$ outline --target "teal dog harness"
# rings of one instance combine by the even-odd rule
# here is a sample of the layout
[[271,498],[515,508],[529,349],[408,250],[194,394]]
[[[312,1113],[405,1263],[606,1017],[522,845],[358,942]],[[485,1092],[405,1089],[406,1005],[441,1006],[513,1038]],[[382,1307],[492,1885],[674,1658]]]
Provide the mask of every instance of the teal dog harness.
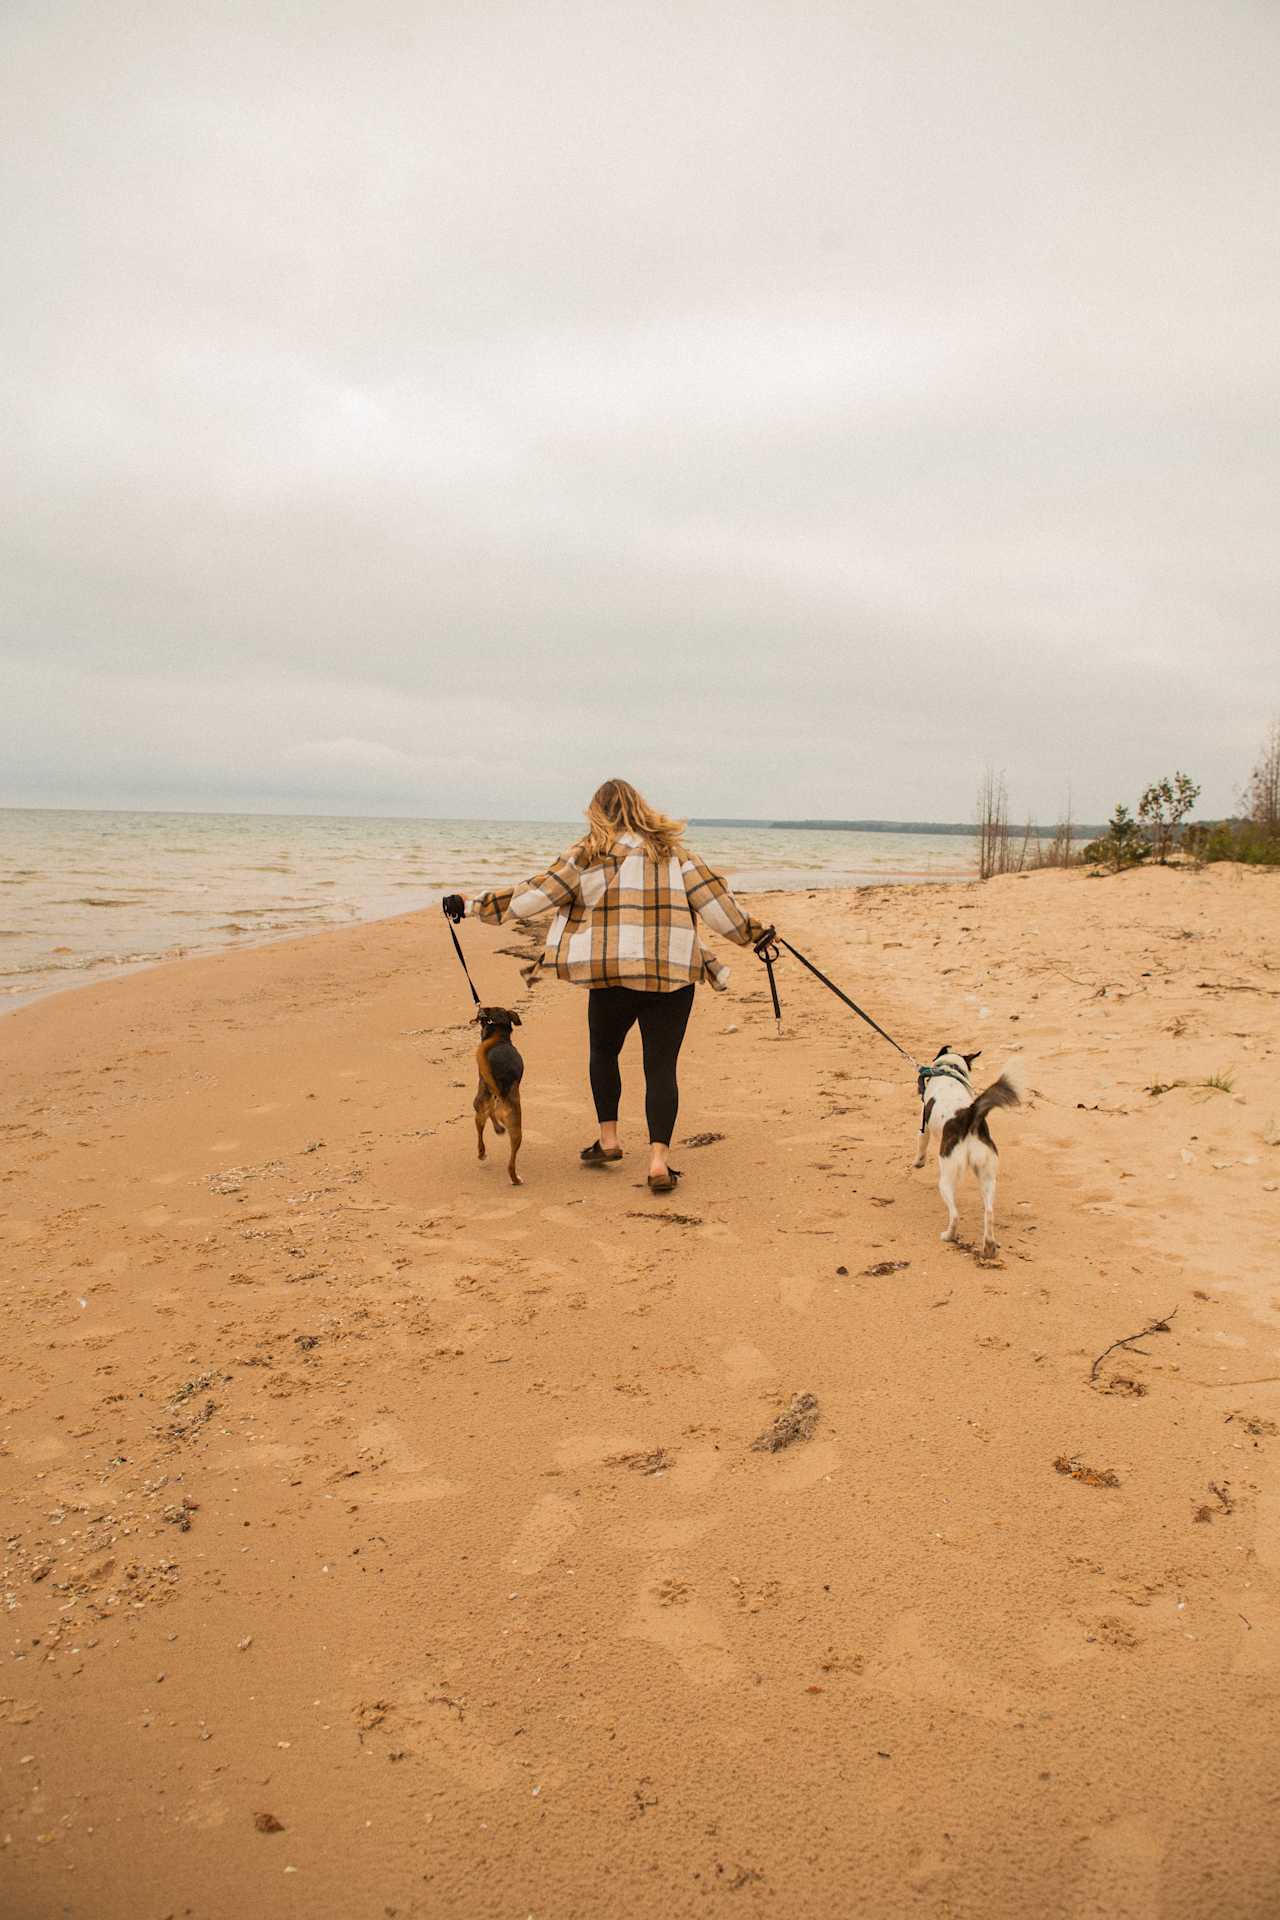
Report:
[[958,1082],[969,1092],[973,1091],[971,1083],[961,1069],[949,1064],[940,1065],[922,1065],[918,1067],[918,1097],[924,1100],[929,1079],[936,1077],[949,1077]]

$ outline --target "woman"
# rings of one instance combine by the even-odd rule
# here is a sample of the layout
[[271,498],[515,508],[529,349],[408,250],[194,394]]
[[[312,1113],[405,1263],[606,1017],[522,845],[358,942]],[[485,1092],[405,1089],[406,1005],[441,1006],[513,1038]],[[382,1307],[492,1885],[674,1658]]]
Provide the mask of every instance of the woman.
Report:
[[619,1160],[618,1113],[621,1088],[619,1056],[627,1034],[638,1021],[642,1040],[650,1150],[649,1188],[656,1193],[672,1191],[680,1175],[668,1162],[678,1107],[677,1063],[698,982],[724,991],[729,970],[700,945],[694,916],[737,944],[750,947],[771,932],[745,913],[721,877],[682,844],[684,825],[654,810],[628,782],[614,779],[600,786],[586,810],[588,834],[548,870],[517,889],[489,893],[467,904],[457,894],[446,897],[444,910],[456,917],[469,910],[490,924],[554,913],[542,958],[562,979],[589,988],[590,1081],[600,1129],[598,1139],[579,1156],[591,1167]]

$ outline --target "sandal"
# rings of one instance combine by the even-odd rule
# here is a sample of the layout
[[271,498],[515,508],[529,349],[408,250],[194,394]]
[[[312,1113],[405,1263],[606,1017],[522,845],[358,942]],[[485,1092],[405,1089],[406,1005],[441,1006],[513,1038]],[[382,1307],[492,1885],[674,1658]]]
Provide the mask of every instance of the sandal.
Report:
[[669,1166],[665,1175],[649,1175],[647,1183],[650,1191],[654,1193],[667,1193],[673,1191],[681,1177],[681,1171]]
[[592,1145],[580,1151],[580,1162],[589,1167],[617,1161],[623,1157],[622,1148],[605,1150],[598,1139]]

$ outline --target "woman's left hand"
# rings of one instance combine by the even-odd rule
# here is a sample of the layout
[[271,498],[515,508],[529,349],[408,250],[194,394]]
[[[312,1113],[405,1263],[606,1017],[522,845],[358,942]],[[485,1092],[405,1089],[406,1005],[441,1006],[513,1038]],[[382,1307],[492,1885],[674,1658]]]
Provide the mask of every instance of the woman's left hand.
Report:
[[442,901],[442,909],[446,916],[453,922],[460,922],[466,915],[466,903],[463,896],[456,894],[446,894]]

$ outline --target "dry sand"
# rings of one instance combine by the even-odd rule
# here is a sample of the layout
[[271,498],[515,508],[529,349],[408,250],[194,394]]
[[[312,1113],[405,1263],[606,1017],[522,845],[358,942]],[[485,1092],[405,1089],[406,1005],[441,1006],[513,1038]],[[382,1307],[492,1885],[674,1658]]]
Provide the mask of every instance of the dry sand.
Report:
[[[6,1645],[0,1689],[0,1911],[16,1920],[655,1916],[1274,1916],[1280,1909],[1280,1146],[1280,888],[1270,876],[1223,868],[770,898],[765,909],[915,1051],[983,1046],[982,1069],[1020,1052],[1033,1093],[1024,1112],[999,1116],[998,1260],[943,1246],[934,1172],[910,1173],[918,1105],[897,1056],[789,962],[779,1040],[754,960],[740,955],[730,996],[700,995],[686,1055],[681,1135],[724,1135],[675,1155],[688,1177],[670,1201],[647,1195],[639,1150],[611,1171],[586,1172],[585,1001],[576,988],[521,985],[510,933],[463,929],[485,995],[525,1011],[525,1187],[474,1161],[469,1003],[435,914],[155,970],[20,1011],[0,1026],[6,1061],[2,1413]],[[801,1393],[820,1402],[813,1434],[775,1453],[750,1444]],[[1177,1309],[1169,1329],[1090,1367],[1107,1344]],[[639,1073],[631,1060],[624,1116],[638,1150]],[[1226,1069],[1232,1091],[1194,1086]]]

